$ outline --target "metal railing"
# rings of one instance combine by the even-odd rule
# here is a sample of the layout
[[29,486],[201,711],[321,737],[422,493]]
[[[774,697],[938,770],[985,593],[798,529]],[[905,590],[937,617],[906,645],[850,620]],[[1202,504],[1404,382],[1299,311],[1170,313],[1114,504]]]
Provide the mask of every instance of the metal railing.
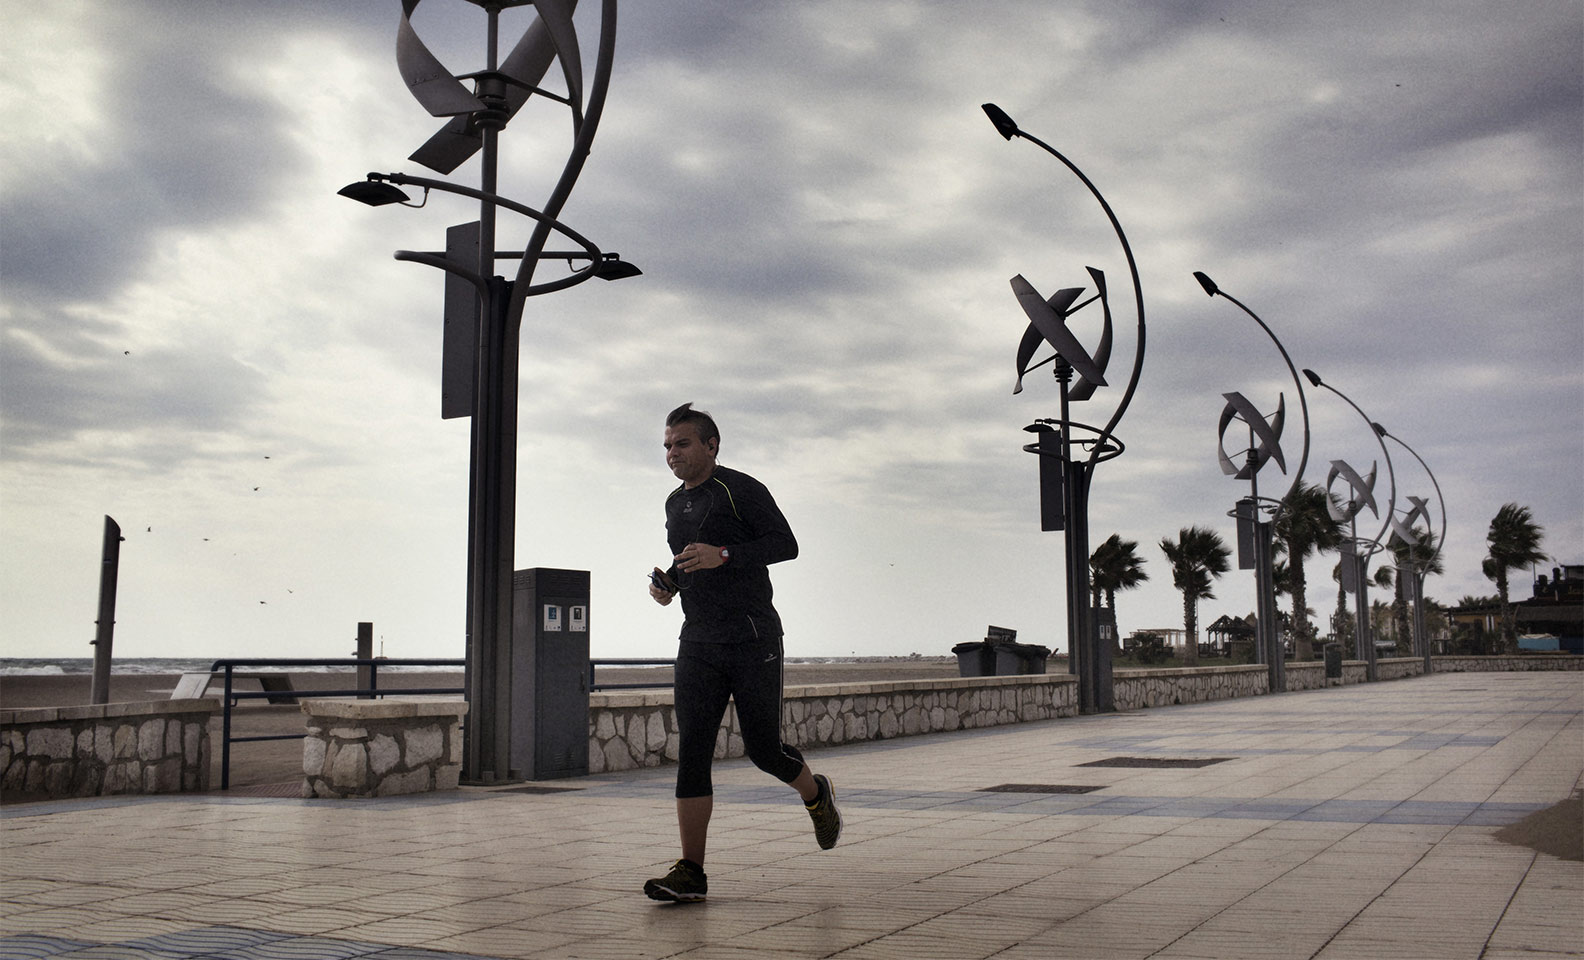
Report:
[[[378,689],[378,671],[381,666],[465,666],[465,659],[393,659],[389,658],[291,659],[267,658],[263,659],[223,659],[212,662],[210,673],[224,672],[224,698],[222,702],[222,735],[221,790],[229,790],[230,747],[233,743],[304,739],[306,734],[269,735],[233,737],[231,733],[232,709],[240,699],[279,698],[284,695],[322,697],[378,697],[390,692],[405,695],[432,695],[465,694],[465,687],[399,688],[383,691]],[[334,666],[369,668],[369,686],[365,688],[299,691],[293,690],[288,695],[280,691],[242,692],[234,690],[234,668],[285,667],[330,667]]]
[[[379,697],[391,693],[406,695],[466,695],[466,687],[398,688],[381,691],[378,686],[378,671],[381,666],[466,666],[466,659],[391,659],[387,658],[293,659],[268,658],[264,659],[223,659],[214,661],[210,669],[211,674],[223,672],[221,790],[228,790],[231,744],[236,743],[304,739],[306,734],[232,736],[232,710],[239,700],[276,699],[286,695],[294,697],[311,696],[317,698],[342,697]],[[235,691],[234,686],[235,668],[330,667],[334,666],[369,668],[369,686],[364,688],[297,691]],[[632,683],[597,683],[595,678],[597,666],[675,666],[674,658],[645,659],[603,658],[588,660],[587,677],[589,691],[672,687],[672,680]]]
[[673,680],[636,683],[613,683],[601,684],[596,682],[596,668],[600,666],[675,666],[675,658],[646,659],[642,658],[602,658],[588,660],[587,686],[590,691],[607,690],[660,688],[673,686]]

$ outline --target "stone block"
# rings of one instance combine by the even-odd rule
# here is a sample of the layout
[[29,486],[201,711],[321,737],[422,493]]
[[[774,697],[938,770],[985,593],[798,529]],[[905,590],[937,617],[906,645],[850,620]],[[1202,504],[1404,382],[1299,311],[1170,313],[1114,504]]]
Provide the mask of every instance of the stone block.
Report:
[[401,762],[401,749],[394,738],[385,734],[376,734],[369,740],[368,749],[370,769],[376,777],[383,776]]
[[204,725],[194,722],[185,722],[183,726],[183,747],[182,754],[185,764],[189,766],[195,766],[199,763],[200,749],[200,742],[206,729]]
[[183,752],[183,745],[182,740],[184,724],[180,720],[172,719],[167,722],[163,756],[170,757],[180,757]]
[[107,795],[135,792],[141,788],[141,765],[135,760],[119,760],[106,767],[102,791]]
[[431,772],[428,766],[402,773],[393,774],[382,779],[372,793],[376,796],[390,796],[428,792],[434,787]]
[[445,742],[444,733],[437,724],[403,731],[405,766],[411,770],[443,759]]
[[142,721],[138,726],[138,744],[137,757],[143,761],[151,761],[159,759],[163,754],[165,723],[164,718],[153,718]]
[[320,738],[311,736],[304,739],[303,756],[303,773],[308,776],[318,776],[324,774],[327,749],[326,741]]
[[463,761],[463,731],[460,722],[450,725],[448,740],[449,749],[446,758],[448,764],[460,765]]
[[117,723],[113,737],[113,759],[122,760],[136,758],[138,739],[136,730],[130,723]]
[[42,784],[44,793],[54,796],[63,796],[70,795],[73,765],[68,759],[48,763],[44,766]]
[[334,743],[332,754],[326,758],[329,766],[328,777],[333,787],[340,791],[353,793],[366,791],[368,778],[367,755],[362,743]]
[[94,729],[90,726],[80,731],[76,736],[76,741],[74,753],[78,760],[86,760],[92,757],[94,752]]
[[615,736],[616,730],[614,719],[609,711],[600,710],[595,723],[595,736],[599,741],[604,742]]
[[459,785],[461,767],[460,763],[448,763],[437,766],[434,771],[434,790],[450,790],[457,789]]
[[646,753],[660,754],[666,744],[667,734],[663,715],[659,710],[650,711],[646,726]]
[[179,758],[171,757],[144,766],[145,793],[169,793],[178,792],[181,787],[181,765]]
[[887,710],[880,714],[880,735],[882,739],[889,739],[898,735],[900,725],[894,712]]
[[602,751],[605,771],[613,772],[631,769],[635,767],[631,754],[623,740],[613,738],[605,743]]
[[74,745],[74,738],[68,728],[38,726],[29,731],[26,736],[26,753],[31,757],[44,757],[66,759],[72,756]]
[[334,739],[343,740],[361,740],[366,738],[368,734],[366,728],[355,726],[336,726],[329,729],[329,736]]

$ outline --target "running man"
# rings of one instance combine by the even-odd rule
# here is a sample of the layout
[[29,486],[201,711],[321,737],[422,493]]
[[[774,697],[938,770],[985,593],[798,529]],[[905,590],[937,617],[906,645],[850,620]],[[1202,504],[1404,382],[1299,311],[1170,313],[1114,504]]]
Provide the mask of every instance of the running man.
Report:
[[663,606],[680,593],[684,615],[674,676],[674,701],[680,737],[676,803],[682,855],[666,876],[647,881],[643,891],[655,900],[694,902],[706,899],[707,879],[704,869],[707,833],[713,805],[711,767],[718,733],[729,699],[734,700],[746,753],[756,766],[797,790],[811,816],[819,848],[831,849],[840,837],[841,820],[828,777],[812,773],[799,751],[781,740],[783,672],[782,624],[774,607],[768,565],[797,557],[798,547],[789,525],[765,486],[746,474],[717,464],[720,435],[711,416],[685,403],[665,418],[664,446],[668,466],[681,484],[666,500],[666,531],[674,563],[665,571],[654,568],[649,594]]

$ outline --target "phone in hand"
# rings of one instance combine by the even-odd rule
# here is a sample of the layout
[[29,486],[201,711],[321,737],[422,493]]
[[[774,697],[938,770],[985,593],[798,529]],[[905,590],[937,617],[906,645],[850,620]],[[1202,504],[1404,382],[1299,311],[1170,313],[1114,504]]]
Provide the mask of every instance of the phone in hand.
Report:
[[656,569],[651,571],[649,579],[654,587],[664,592],[676,594],[677,589],[665,576],[663,573]]

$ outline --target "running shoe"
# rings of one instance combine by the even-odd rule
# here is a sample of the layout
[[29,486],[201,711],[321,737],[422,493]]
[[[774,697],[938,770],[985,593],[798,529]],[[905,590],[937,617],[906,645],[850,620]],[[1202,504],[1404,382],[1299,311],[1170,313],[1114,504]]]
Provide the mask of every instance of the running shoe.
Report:
[[707,877],[701,867],[689,860],[679,858],[666,876],[648,880],[644,886],[644,892],[649,898],[662,901],[685,902],[705,901],[707,890]]
[[816,839],[820,848],[827,850],[835,846],[841,834],[842,820],[834,799],[834,792],[830,779],[824,775],[817,774],[813,777],[819,787],[819,794],[813,802],[804,804],[813,822]]

